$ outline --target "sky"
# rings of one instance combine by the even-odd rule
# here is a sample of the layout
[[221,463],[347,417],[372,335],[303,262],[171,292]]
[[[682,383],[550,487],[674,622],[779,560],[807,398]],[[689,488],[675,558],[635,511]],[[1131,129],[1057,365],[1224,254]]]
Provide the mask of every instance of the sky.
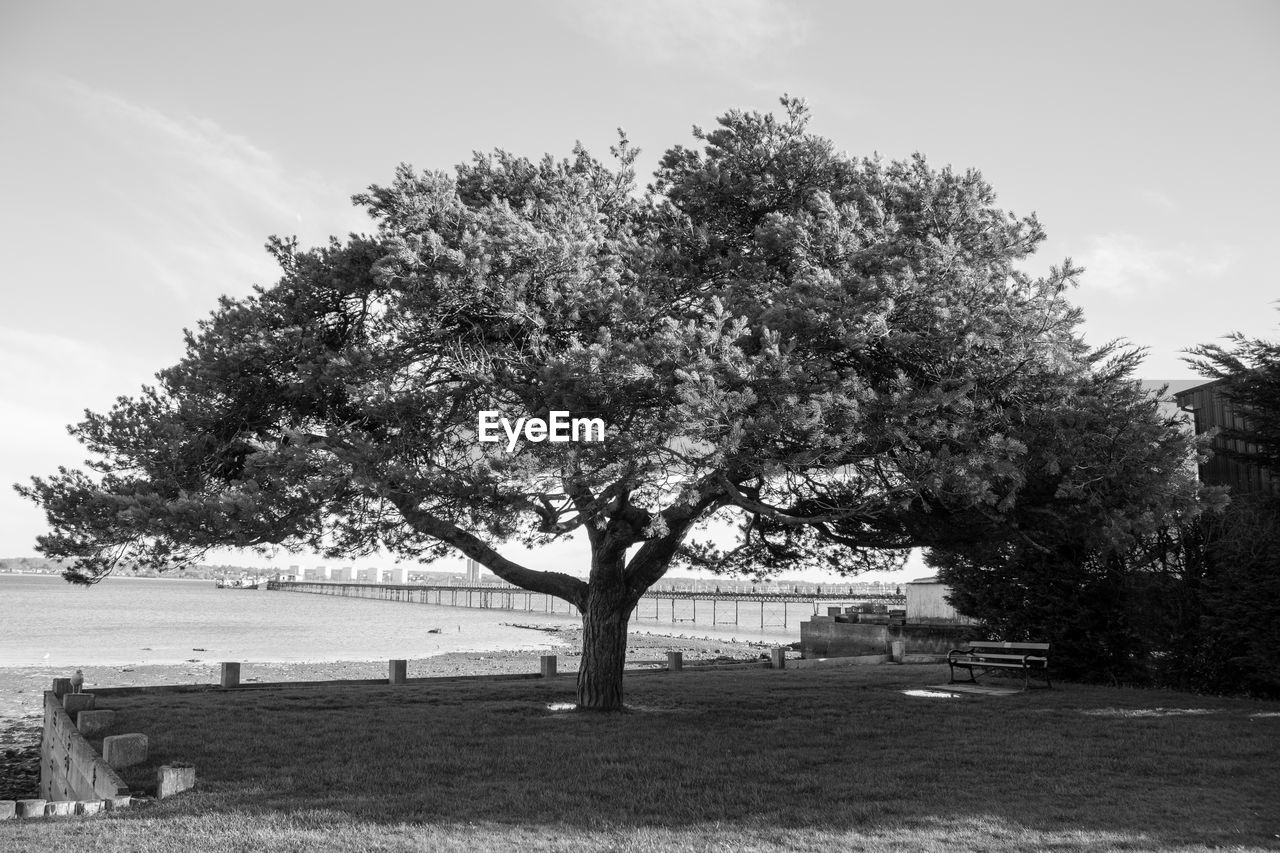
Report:
[[[397,163],[446,170],[482,149],[566,156],[578,140],[603,157],[621,127],[641,150],[640,173],[730,108],[775,110],[783,93],[804,97],[812,110],[811,128],[852,154],[903,158],[922,151],[934,165],[982,171],[1005,209],[1038,215],[1050,238],[1026,268],[1040,273],[1070,257],[1087,269],[1073,297],[1085,312],[1085,338],[1094,345],[1120,337],[1149,350],[1142,374],[1153,379],[1195,379],[1181,351],[1236,331],[1273,340],[1280,335],[1280,295],[1271,258],[1280,232],[1280,5],[1273,2],[784,2],[780,0],[470,2],[76,3],[0,1],[0,359],[0,556],[31,556],[44,516],[6,485],[81,464],[85,454],[64,427],[136,390],[182,354],[182,332],[209,314],[221,294],[238,297],[277,278],[263,245],[269,234],[296,235],[305,246],[371,227],[349,197],[374,183],[389,183]],[[524,557],[536,569],[586,566],[580,544]],[[217,561],[271,566],[312,560],[222,553]]]

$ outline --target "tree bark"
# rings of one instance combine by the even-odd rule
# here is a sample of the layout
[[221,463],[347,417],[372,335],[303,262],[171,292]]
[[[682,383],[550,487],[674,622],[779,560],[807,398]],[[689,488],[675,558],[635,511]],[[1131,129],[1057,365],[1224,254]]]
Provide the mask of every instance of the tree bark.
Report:
[[583,651],[577,681],[577,704],[581,710],[618,711],[623,709],[623,674],[626,656],[628,621],[634,605],[622,583],[592,583],[588,591],[586,607],[583,611]]

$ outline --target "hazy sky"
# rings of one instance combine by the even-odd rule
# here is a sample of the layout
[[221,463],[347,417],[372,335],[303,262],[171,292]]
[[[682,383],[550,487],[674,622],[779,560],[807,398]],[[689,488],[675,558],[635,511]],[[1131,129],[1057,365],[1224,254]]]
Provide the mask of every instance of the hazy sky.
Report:
[[[0,2],[0,247],[4,295],[0,316],[0,556],[29,556],[44,518],[6,485],[80,462],[84,454],[63,429],[87,408],[103,410],[181,355],[181,331],[209,312],[220,294],[239,296],[275,277],[262,245],[269,234],[297,234],[305,245],[367,226],[348,198],[371,183],[389,181],[397,162],[441,170],[495,146],[531,156],[568,153],[577,139],[602,156],[621,126],[642,150],[642,169],[649,172],[662,152],[730,108],[773,109],[784,92],[808,99],[815,129],[851,153],[903,157],[920,150],[935,164],[980,169],[1009,210],[1038,213],[1051,239],[1030,268],[1041,271],[1069,256],[1089,268],[1076,294],[1093,344],[1120,337],[1150,348],[1145,377],[1193,378],[1178,352],[1235,330],[1272,339],[1280,334],[1273,252],[1279,238],[1280,4],[1272,2],[864,3],[663,0],[655,2],[174,3]],[[570,567],[551,555],[534,564]]]

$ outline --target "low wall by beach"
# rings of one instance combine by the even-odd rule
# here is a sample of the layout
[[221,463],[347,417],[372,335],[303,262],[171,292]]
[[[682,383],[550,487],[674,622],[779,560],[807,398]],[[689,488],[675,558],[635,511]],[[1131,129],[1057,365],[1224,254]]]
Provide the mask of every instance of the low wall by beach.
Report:
[[41,748],[41,771],[40,792],[43,799],[52,802],[81,801],[90,802],[117,801],[121,798],[128,799],[129,789],[117,774],[87,741],[63,706],[62,698],[52,691],[45,691],[44,696],[44,727]]
[[811,621],[801,622],[801,651],[804,658],[880,655],[891,655],[893,642],[902,642],[904,656],[943,658],[950,649],[960,646],[973,632],[972,626],[963,625],[914,624],[896,625],[870,623],[837,622],[833,616],[815,616]]

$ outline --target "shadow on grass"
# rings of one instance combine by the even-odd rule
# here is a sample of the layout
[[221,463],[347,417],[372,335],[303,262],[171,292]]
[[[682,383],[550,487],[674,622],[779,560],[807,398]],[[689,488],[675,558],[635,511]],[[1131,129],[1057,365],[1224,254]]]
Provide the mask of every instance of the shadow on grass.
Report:
[[685,673],[629,677],[627,689],[632,712],[613,716],[552,709],[573,699],[573,680],[451,683],[111,698],[126,731],[144,731],[151,737],[152,761],[125,774],[134,787],[152,785],[158,764],[189,761],[198,767],[198,790],[115,818],[149,824],[193,819],[269,825],[283,819],[297,832],[327,832],[356,825],[392,833],[406,825],[487,827],[494,843],[518,843],[521,831],[539,827],[570,836],[619,828],[651,834],[657,850],[675,833],[767,839],[780,832],[800,849],[808,836],[820,847],[848,833],[942,846],[970,837],[1008,840],[1008,849],[1270,845],[1279,831],[1275,794],[1280,788],[1280,723],[1274,703],[1074,685],[1001,697],[969,696],[947,699],[910,693],[945,680],[945,667],[867,667],[850,669]]

